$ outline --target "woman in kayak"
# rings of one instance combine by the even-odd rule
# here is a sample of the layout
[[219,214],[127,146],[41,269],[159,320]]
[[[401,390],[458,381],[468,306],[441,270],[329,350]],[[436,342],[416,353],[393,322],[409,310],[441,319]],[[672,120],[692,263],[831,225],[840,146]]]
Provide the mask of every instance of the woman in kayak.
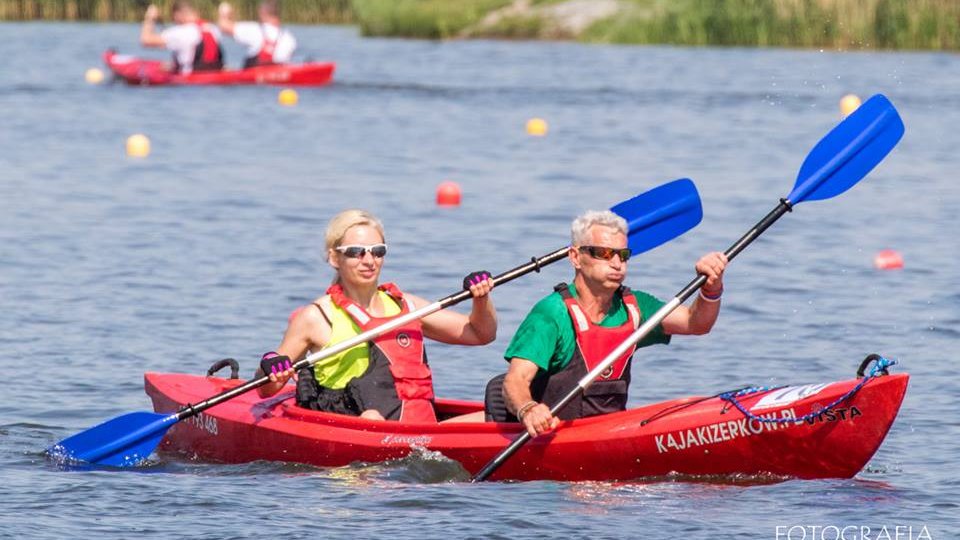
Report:
[[[489,296],[493,283],[488,272],[473,272],[464,279],[464,286],[474,295],[470,316],[447,310],[441,310],[407,324],[330,358],[324,359],[298,373],[297,402],[300,406],[322,411],[361,416],[368,419],[435,422],[432,379],[423,348],[423,336],[445,343],[467,345],[483,345],[495,340],[497,324],[494,306]],[[334,281],[323,296],[293,314],[278,351],[265,354],[257,375],[268,374],[270,381],[258,390],[263,398],[277,393],[295,373],[291,365],[305,356],[374,328],[400,315],[414,311],[430,304],[426,300],[401,292],[394,284],[380,284],[379,279],[387,249],[382,223],[372,215],[362,210],[347,210],[334,217],[328,225],[325,237],[327,262],[337,271]]]

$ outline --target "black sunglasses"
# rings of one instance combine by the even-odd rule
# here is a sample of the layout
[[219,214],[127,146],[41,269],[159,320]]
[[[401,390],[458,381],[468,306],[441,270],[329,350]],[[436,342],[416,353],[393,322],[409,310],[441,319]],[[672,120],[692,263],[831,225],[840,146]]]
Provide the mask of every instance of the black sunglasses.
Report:
[[611,260],[615,255],[619,255],[621,262],[627,262],[630,258],[632,253],[630,248],[616,248],[597,246],[580,246],[578,251],[587,253],[593,258],[605,260]]
[[387,252],[387,244],[376,244],[367,246],[361,245],[350,245],[338,246],[335,249],[348,258],[361,258],[368,252],[375,258],[383,258]]

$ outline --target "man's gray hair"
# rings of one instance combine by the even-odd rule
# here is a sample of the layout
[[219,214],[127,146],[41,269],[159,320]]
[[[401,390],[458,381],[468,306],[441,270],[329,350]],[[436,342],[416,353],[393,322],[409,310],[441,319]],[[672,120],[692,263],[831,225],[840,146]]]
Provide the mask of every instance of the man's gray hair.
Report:
[[592,226],[602,226],[612,228],[628,236],[628,226],[626,220],[620,216],[609,210],[599,211],[592,210],[584,213],[576,218],[573,222],[571,228],[571,237],[572,245],[578,246],[583,245],[588,245],[591,241],[589,231]]

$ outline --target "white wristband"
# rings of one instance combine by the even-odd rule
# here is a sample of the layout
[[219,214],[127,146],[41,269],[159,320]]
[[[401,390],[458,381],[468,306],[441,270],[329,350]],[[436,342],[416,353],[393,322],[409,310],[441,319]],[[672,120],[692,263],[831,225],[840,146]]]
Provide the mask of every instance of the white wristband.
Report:
[[716,303],[721,300],[722,292],[714,298],[711,298],[705,295],[702,289],[699,290],[699,295],[702,300],[709,303]]

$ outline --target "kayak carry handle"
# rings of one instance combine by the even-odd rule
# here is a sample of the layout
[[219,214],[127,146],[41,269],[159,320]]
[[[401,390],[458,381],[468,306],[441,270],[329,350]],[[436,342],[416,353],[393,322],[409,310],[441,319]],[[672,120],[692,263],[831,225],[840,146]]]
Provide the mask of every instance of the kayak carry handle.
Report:
[[234,358],[224,358],[214,363],[207,371],[207,376],[209,377],[213,376],[217,372],[228,366],[231,368],[229,379],[239,379],[239,364]]

